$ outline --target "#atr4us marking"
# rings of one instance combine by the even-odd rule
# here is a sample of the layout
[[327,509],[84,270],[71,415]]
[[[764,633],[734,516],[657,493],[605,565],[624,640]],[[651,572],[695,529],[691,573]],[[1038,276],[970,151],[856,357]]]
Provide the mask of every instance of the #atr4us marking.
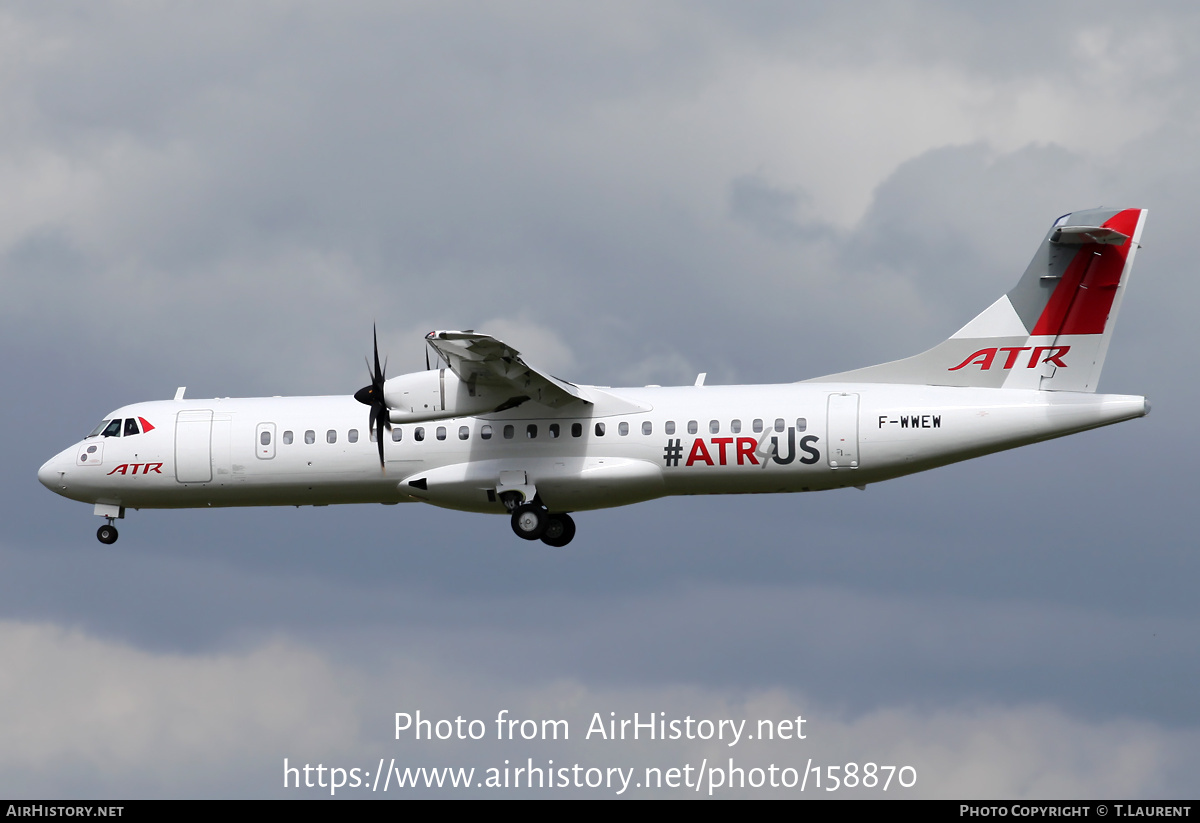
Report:
[[692,386],[609,388],[570,383],[533,366],[515,349],[491,336],[471,331],[430,331],[424,341],[446,367],[386,378],[376,343],[367,386],[350,396],[192,400],[180,389],[172,400],[133,404],[111,412],[87,438],[46,462],[37,473],[41,483],[64,497],[89,503],[106,522],[97,533],[103,543],[118,539],[113,523],[129,509],[421,502],[456,510],[505,514],[518,537],[564,547],[575,537],[574,512],[631,504],[668,495],[816,491],[875,483],[958,461],[1143,416],[1149,409],[1144,397],[1095,393],[1146,217],[1144,209],[1101,209],[1065,215],[1053,223],[1017,284],[945,341],[914,357],[794,383],[742,386]]
[[[796,426],[788,426],[787,431],[787,448],[781,455],[779,445],[779,437],[772,433],[765,444],[767,448],[763,449],[759,441],[749,437],[731,437],[695,438],[683,463],[685,467],[697,465],[711,466],[765,466],[770,463],[787,465],[797,460],[796,439]],[[798,458],[800,463],[811,465],[820,460],[820,451],[813,446],[820,438],[814,435],[806,435],[799,440],[800,449],[806,456]],[[667,439],[663,460],[666,467],[678,467],[683,459],[682,439]],[[763,453],[762,462],[756,453]]]

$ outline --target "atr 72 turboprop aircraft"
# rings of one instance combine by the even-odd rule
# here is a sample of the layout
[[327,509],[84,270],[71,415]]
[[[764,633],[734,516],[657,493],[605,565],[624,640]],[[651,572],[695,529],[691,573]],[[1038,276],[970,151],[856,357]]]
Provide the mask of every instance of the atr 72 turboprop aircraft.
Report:
[[564,547],[576,533],[570,512],[629,504],[668,495],[813,491],[874,483],[974,457],[1143,416],[1149,411],[1145,398],[1094,393],[1147,214],[1143,209],[1101,209],[1065,215],[1054,223],[1018,284],[947,340],[915,357],[796,383],[705,387],[702,374],[692,387],[609,388],[572,384],[530,366],[515,349],[488,335],[467,331],[430,331],[425,342],[448,367],[386,378],[376,345],[370,385],[350,396],[192,400],[180,388],[173,400],[138,403],[112,411],[86,438],[43,464],[38,479],[57,494],[88,503],[106,520],[96,535],[103,544],[118,539],[113,523],[126,509],[420,502],[467,511],[507,514],[518,537]]

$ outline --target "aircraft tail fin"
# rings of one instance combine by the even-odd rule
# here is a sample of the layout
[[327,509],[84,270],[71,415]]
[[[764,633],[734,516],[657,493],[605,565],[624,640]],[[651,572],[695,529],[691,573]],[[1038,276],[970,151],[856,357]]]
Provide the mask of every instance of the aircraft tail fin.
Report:
[[1018,284],[944,342],[914,357],[814,379],[806,382],[871,382],[1095,392],[1147,213],[1144,209],[1097,209],[1064,215],[1053,224]]

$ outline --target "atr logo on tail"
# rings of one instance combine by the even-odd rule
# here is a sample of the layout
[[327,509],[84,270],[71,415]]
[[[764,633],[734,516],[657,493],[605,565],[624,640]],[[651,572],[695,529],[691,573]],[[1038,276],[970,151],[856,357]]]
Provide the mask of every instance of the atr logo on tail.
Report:
[[1061,359],[1070,350],[1071,346],[1042,346],[1026,347],[995,347],[978,350],[958,365],[947,370],[955,371],[970,365],[979,365],[981,370],[990,370],[998,352],[1008,352],[1001,369],[1012,369],[1017,362],[1021,352],[1033,351],[1025,368],[1033,368],[1039,363],[1051,363],[1056,366],[1066,368],[1067,364]]

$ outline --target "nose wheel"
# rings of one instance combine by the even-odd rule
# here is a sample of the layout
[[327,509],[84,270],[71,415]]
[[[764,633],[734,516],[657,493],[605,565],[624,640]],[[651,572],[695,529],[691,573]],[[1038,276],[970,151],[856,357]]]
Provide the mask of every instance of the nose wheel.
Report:
[[110,522],[99,527],[97,531],[97,539],[103,544],[110,545],[116,542],[119,536],[116,527]]

